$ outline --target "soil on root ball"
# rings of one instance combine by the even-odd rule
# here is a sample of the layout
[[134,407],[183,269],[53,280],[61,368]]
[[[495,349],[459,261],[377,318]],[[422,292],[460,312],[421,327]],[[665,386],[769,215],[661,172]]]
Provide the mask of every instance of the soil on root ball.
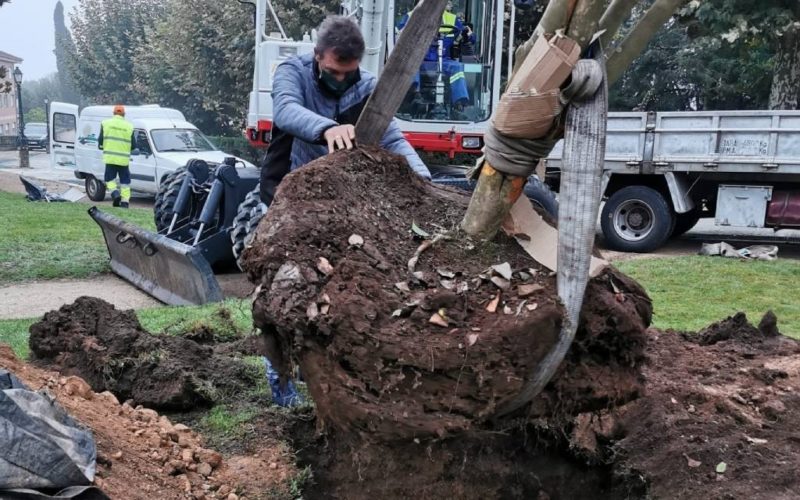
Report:
[[[298,420],[289,432],[301,466],[311,466],[314,480],[305,486],[304,498],[422,498],[653,499],[694,498],[725,499],[800,499],[800,442],[796,431],[800,402],[796,389],[800,384],[800,342],[770,332],[755,336],[756,329],[741,313],[708,327],[728,338],[708,345],[700,334],[648,330],[644,360],[640,365],[644,388],[636,398],[623,405],[581,412],[568,417],[564,411],[557,417],[529,415],[523,422],[500,421],[491,426],[439,440],[413,440],[389,442],[356,440],[332,430],[320,433],[311,422]],[[543,399],[552,398],[555,389],[551,386]]]
[[241,361],[227,355],[217,355],[213,345],[178,336],[155,336],[143,329],[133,311],[121,311],[103,300],[91,297],[81,297],[74,302],[46,314],[42,320],[31,326],[29,343],[32,361],[65,374],[79,376],[86,380],[95,391],[110,391],[121,401],[129,400],[150,408],[176,411],[193,409],[199,406],[209,406],[226,396],[250,389],[256,384],[257,374]]
[[[363,498],[357,490],[394,497],[462,491],[466,498],[528,497],[542,490],[541,477],[551,475],[559,481],[558,467],[586,471],[586,462],[574,460],[553,437],[562,434],[576,414],[621,405],[640,396],[643,387],[639,369],[651,313],[650,301],[639,285],[611,268],[590,282],[575,345],[555,380],[521,421],[493,421],[498,409],[517,394],[558,338],[563,310],[555,292],[555,277],[525,254],[513,239],[501,235],[493,242],[473,242],[456,231],[469,199],[466,193],[421,181],[398,156],[372,150],[334,153],[288,175],[244,256],[244,266],[257,288],[253,318],[270,347],[270,356],[281,373],[289,373],[293,361],[298,364],[315,404],[318,420],[334,458],[315,469],[315,476],[334,497]],[[547,441],[534,436],[519,441],[517,431],[527,428],[523,421],[542,416],[548,423],[540,427],[556,450],[535,452]],[[589,492],[613,487],[606,474],[588,475]],[[548,472],[542,465],[549,460],[561,464]],[[372,486],[364,490],[364,477]]]

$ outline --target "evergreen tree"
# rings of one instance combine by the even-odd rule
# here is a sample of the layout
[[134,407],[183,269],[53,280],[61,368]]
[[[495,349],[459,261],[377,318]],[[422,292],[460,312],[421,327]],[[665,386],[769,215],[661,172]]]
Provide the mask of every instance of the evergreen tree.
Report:
[[67,65],[68,54],[73,54],[75,50],[71,35],[65,24],[64,17],[64,9],[61,1],[57,1],[54,11],[55,48],[54,52],[56,59],[58,74],[58,78],[60,85],[60,94],[58,98],[69,103],[80,103],[81,98],[75,87],[73,80]]

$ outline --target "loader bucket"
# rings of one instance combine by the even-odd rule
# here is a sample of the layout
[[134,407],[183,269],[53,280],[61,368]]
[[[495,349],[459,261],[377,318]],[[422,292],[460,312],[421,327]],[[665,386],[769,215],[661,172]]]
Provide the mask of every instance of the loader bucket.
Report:
[[114,272],[138,288],[167,304],[174,305],[196,305],[223,300],[222,291],[207,260],[203,257],[199,248],[193,247],[146,230],[92,207],[88,212],[102,230],[110,257],[110,265]]

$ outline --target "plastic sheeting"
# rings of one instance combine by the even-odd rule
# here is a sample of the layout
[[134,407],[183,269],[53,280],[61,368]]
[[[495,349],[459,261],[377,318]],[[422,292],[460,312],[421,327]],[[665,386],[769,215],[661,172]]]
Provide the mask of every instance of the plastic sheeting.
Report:
[[93,482],[96,465],[96,446],[91,432],[76,422],[46,393],[30,391],[17,377],[5,370],[0,370],[0,459],[0,499],[54,498],[76,498],[84,499],[107,498],[100,490],[90,487],[79,487]]

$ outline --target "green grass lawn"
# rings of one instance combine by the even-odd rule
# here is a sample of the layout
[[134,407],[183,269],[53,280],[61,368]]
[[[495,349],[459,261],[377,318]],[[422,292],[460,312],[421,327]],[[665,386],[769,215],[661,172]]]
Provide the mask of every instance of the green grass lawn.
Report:
[[652,299],[654,311],[653,326],[662,329],[672,328],[677,330],[694,331],[743,310],[752,324],[757,324],[763,314],[770,309],[777,315],[779,328],[783,334],[800,338],[800,296],[797,291],[800,280],[800,261],[781,259],[772,262],[758,261],[740,261],[736,259],[695,256],[658,258],[623,261],[615,264],[619,269],[639,281],[645,288]]
[[[0,192],[0,212],[3,218],[3,228],[0,240],[0,285],[29,280],[67,278],[82,278],[108,271],[108,255],[100,228],[88,215],[89,203],[46,203],[26,201],[23,195]],[[154,229],[152,209],[116,209],[105,204],[102,209],[147,229]]]

